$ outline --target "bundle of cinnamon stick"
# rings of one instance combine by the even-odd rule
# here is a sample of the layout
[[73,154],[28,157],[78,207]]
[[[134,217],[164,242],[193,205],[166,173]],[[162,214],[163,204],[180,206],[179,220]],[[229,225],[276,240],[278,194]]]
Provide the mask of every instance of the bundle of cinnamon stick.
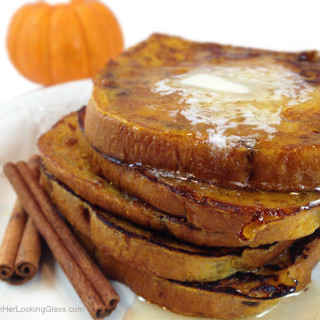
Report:
[[[24,210],[19,199],[18,198],[15,204],[0,247],[0,279],[6,281],[11,284],[20,285],[32,279],[36,275],[39,264],[41,252],[41,239],[39,234],[33,223]],[[29,160],[28,164],[33,171],[37,180],[39,176],[39,157],[33,157]]]
[[7,281],[11,284],[18,285],[22,284],[32,279],[37,272],[39,264],[41,249],[41,244],[40,237],[31,219],[27,215],[23,209],[19,200],[17,200],[11,215],[0,249],[0,279]]
[[116,306],[119,300],[119,297],[101,271],[86,251],[79,243],[74,235],[54,207],[39,182],[34,171],[24,162],[19,161],[16,165],[8,162],[4,167],[4,172],[14,188],[19,198],[24,209],[33,222],[36,228],[46,242],[51,251],[70,281],[92,317],[95,318],[102,318],[109,314]]

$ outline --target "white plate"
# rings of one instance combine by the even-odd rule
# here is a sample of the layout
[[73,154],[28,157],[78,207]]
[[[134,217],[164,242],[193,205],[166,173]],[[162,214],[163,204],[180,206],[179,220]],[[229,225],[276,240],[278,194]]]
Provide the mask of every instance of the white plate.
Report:
[[[25,160],[36,151],[36,141],[39,136],[50,128],[62,116],[87,104],[92,88],[91,80],[83,80],[34,91],[16,98],[0,106],[0,163],[1,167],[0,180],[0,242],[5,229],[15,197],[13,190],[3,175],[2,168],[3,164],[9,161]],[[91,319],[70,283],[49,252],[43,257],[40,271],[34,279],[25,285],[17,287],[0,282],[0,319],[16,320],[19,316],[20,320],[54,319],[65,320],[73,320]],[[115,283],[115,288],[122,298],[117,310],[107,319],[114,320],[122,319],[124,312],[134,300],[134,294],[127,288],[121,284]],[[68,312],[56,312],[54,308],[67,308]],[[11,306],[13,308],[12,312],[8,311]]]
[[[92,89],[91,80],[84,80],[51,87],[31,92],[27,94],[14,99],[4,105],[0,105],[0,163],[1,167],[0,178],[0,238],[1,240],[15,197],[14,192],[2,174],[2,167],[5,162],[10,161],[25,160],[36,151],[36,141],[40,134],[46,131],[62,116],[81,107],[87,103]],[[66,277],[49,252],[46,252],[42,260],[40,271],[34,279],[25,285],[16,287],[0,282],[0,320],[7,320],[25,320],[30,319],[34,320],[41,319],[77,320],[90,319],[89,315]],[[320,303],[320,267],[318,266],[313,274],[313,284],[308,291],[299,297],[285,298],[273,311],[259,319],[271,320],[290,319],[292,315],[288,310],[294,310],[293,319],[317,320],[319,315],[316,311]],[[126,311],[133,302],[135,297],[131,290],[119,283],[113,282],[115,288],[120,296],[120,302],[116,310],[108,319],[113,320],[122,320]],[[160,308],[152,308],[153,317],[140,315],[134,319],[171,319],[175,318],[171,313],[160,311]],[[67,312],[60,312],[54,309],[66,307]],[[191,319],[183,317],[177,317],[181,319]],[[305,294],[305,299],[301,296]],[[254,317],[250,319],[258,319]]]

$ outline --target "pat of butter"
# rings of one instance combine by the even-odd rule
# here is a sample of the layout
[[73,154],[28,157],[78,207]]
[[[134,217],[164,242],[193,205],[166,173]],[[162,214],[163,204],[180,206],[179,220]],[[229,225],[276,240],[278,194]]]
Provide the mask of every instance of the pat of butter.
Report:
[[239,83],[228,80],[221,77],[209,74],[203,73],[199,73],[191,75],[185,78],[180,81],[181,84],[196,87],[210,90],[215,91],[244,94],[249,92],[249,89],[245,86]]

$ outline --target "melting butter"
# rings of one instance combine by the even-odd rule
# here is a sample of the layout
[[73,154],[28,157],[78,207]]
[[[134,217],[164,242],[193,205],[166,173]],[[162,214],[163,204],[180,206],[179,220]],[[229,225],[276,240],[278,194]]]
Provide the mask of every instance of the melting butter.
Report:
[[[312,98],[313,88],[298,74],[283,66],[274,64],[263,66],[255,65],[251,66],[240,62],[236,64],[195,69],[189,72],[158,81],[154,85],[152,91],[161,95],[167,95],[176,94],[179,98],[176,110],[169,112],[168,116],[177,119],[182,116],[193,126],[195,131],[204,125],[207,135],[207,143],[216,148],[222,149],[235,146],[240,140],[245,142],[248,148],[253,148],[260,135],[264,133],[265,139],[271,140],[282,120],[281,113],[283,108],[289,106],[298,108],[300,104]],[[242,136],[234,135],[238,132],[237,128],[241,128]]]
[[239,83],[234,82],[221,77],[210,74],[202,73],[198,73],[185,78],[181,80],[181,84],[186,85],[202,88],[215,91],[229,92],[238,93],[249,93],[249,88]]

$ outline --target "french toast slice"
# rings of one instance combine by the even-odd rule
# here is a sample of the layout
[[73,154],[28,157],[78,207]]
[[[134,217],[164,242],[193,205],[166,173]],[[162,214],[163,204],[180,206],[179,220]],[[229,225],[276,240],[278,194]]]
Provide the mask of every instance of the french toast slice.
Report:
[[118,261],[104,251],[97,249],[89,238],[77,232],[81,242],[86,246],[91,254],[96,256],[99,264],[108,277],[122,282],[130,287],[136,293],[151,302],[175,312],[189,316],[199,316],[223,319],[238,319],[244,316],[260,313],[280,300],[279,298],[304,289],[310,281],[311,273],[319,258],[319,230],[313,235],[298,241],[281,257],[280,261],[275,261],[258,272],[238,273],[226,279],[214,282],[182,282],[162,279],[140,271]]
[[78,194],[93,204],[98,205],[107,210],[147,228],[166,233],[184,241],[190,242],[198,245],[215,246],[243,246],[247,243],[237,237],[228,238],[222,233],[215,233],[200,229],[190,224],[183,219],[167,214],[158,210],[115,188],[112,183],[94,174],[90,165],[81,151],[79,145],[75,132],[77,129],[77,118],[76,114],[73,114],[60,120],[53,129],[49,131],[40,138],[38,144],[44,162],[50,172],[54,173],[54,176],[67,185]]
[[[293,240],[311,233],[320,226],[319,208],[310,206],[312,202],[316,204],[318,199],[318,192],[303,193],[294,196],[284,193],[239,190],[235,192],[231,190],[210,186],[209,190],[193,183],[185,181],[179,186],[176,181],[171,182],[169,178],[157,181],[120,165],[107,161],[103,158],[100,164],[106,174],[112,174],[111,178],[119,184],[119,175],[124,182],[121,186],[125,190],[127,185],[133,187],[142,195],[146,192],[149,202],[158,195],[163,198],[163,203],[170,213],[170,206],[175,207],[178,202],[184,214],[187,208],[189,213],[186,218],[193,220],[194,224],[200,224],[199,217],[203,217],[202,224],[205,229],[198,228],[185,221],[185,217],[176,217],[164,213],[116,189],[112,184],[93,173],[93,169],[85,159],[90,153],[89,149],[84,153],[80,150],[79,145],[82,135],[75,135],[78,129],[77,116],[75,112],[59,121],[56,126],[41,137],[38,144],[45,165],[52,174],[89,202],[148,228],[168,233],[180,239],[200,245],[217,246],[242,246],[246,245],[255,246],[286,240]],[[93,157],[99,160],[100,155],[94,152]],[[207,202],[200,202],[205,198]],[[210,232],[207,227],[212,227]]]
[[140,164],[144,166],[192,175],[198,179],[236,188],[249,187],[278,191],[311,191],[320,186],[320,145],[319,140],[320,64],[319,53],[315,51],[288,53],[227,46],[211,43],[197,43],[170,36],[155,34],[145,41],[133,47],[108,64],[94,79],[94,88],[88,107],[84,128],[90,144],[102,152],[127,164]]
[[[229,230],[229,234],[238,234],[244,240],[259,242],[267,235],[271,239],[278,236],[277,240],[296,239],[311,233],[320,226],[319,216],[320,212],[320,191],[294,193],[282,192],[271,192],[253,189],[233,189],[197,181],[187,177],[173,175],[165,171],[125,164],[118,161],[93,148],[88,142],[83,132],[83,121],[85,117],[85,109],[78,111],[78,126],[77,135],[81,149],[96,172],[101,174],[114,183],[116,187],[146,202],[163,211],[176,216],[186,217],[189,222],[197,227],[211,231]],[[290,220],[291,229],[287,228],[288,222],[286,218]],[[307,210],[308,214],[302,212]]]
[[265,264],[285,251],[293,241],[286,241],[256,248],[245,247],[241,248],[211,247],[200,247],[185,243],[159,233],[142,228],[93,206],[74,194],[71,190],[61,184],[43,169],[41,181],[51,200],[70,223],[79,231],[90,238],[94,245],[99,249],[105,251],[116,259],[145,272],[163,278],[184,281],[213,281],[227,277],[239,271],[253,270]]

